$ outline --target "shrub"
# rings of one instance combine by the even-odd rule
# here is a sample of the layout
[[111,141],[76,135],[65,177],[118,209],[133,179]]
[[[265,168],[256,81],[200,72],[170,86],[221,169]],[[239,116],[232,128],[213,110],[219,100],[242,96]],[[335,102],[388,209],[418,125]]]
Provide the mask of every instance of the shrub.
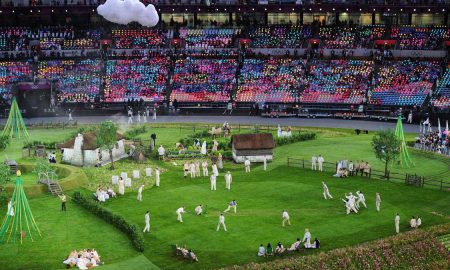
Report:
[[277,137],[274,139],[275,141],[276,146],[281,146],[287,144],[289,144],[302,141],[313,140],[316,138],[316,133],[310,132],[304,132],[300,133],[293,133],[292,136],[288,137]]
[[0,150],[4,150],[9,144],[9,138],[5,136],[1,136],[0,139]]
[[112,213],[111,211],[101,206],[98,202],[84,196],[79,192],[75,192],[73,196],[73,201],[87,210],[106,221],[106,222],[111,224],[121,231],[125,233],[130,239],[133,245],[138,251],[143,252],[145,247],[144,245],[145,243],[144,238],[139,228],[134,224],[129,223],[125,218],[120,215]]
[[52,167],[51,166],[47,159],[43,158],[38,158],[36,161],[36,165],[34,168],[33,172],[34,172],[39,175],[41,173],[45,173],[45,174],[53,172],[56,173],[54,168]]
[[137,136],[146,132],[147,132],[147,127],[143,125],[143,126],[136,127],[128,130],[124,133],[124,137],[129,140],[135,139]]

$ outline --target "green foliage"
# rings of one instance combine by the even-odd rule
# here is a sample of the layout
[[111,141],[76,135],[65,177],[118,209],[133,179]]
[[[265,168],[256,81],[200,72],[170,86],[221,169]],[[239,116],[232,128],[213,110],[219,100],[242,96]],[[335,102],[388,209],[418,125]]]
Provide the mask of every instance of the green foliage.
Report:
[[316,139],[316,133],[310,132],[306,132],[302,133],[293,133],[292,136],[288,137],[277,137],[274,139],[275,141],[276,146],[281,146],[287,144],[289,144],[302,141],[312,140]]
[[377,159],[385,162],[385,176],[388,177],[388,164],[397,160],[400,154],[401,148],[401,142],[392,130],[381,130],[374,135],[372,139],[372,145],[374,153]]
[[10,139],[9,141],[8,137],[4,136],[0,136],[0,150],[2,150],[6,149],[6,148],[9,144]]
[[35,141],[37,140],[29,142],[24,145],[24,148],[31,148],[37,145],[44,145],[46,149],[55,149],[55,146],[61,142],[62,141],[48,141],[50,142],[42,141]]
[[111,224],[121,231],[125,233],[130,239],[133,245],[138,252],[143,252],[145,247],[145,243],[144,238],[138,226],[134,224],[129,223],[125,218],[120,215],[112,213],[111,211],[101,206],[98,202],[88,198],[84,196],[79,192],[75,192],[73,196],[73,201],[87,210],[96,216],[101,218],[107,222],[107,223]]
[[54,168],[50,166],[50,164],[47,159],[43,158],[37,158],[36,163],[36,165],[32,171],[39,175],[41,173],[46,173],[55,172],[55,170]]
[[147,132],[147,127],[144,125],[127,130],[124,134],[124,137],[129,140],[137,139],[135,138],[139,135]]
[[0,186],[3,186],[11,181],[11,176],[10,167],[2,162],[1,164],[0,162]]
[[115,145],[117,141],[117,132],[118,128],[116,124],[111,121],[105,121],[100,124],[99,129],[96,136],[97,144],[99,147],[104,149],[111,150]]

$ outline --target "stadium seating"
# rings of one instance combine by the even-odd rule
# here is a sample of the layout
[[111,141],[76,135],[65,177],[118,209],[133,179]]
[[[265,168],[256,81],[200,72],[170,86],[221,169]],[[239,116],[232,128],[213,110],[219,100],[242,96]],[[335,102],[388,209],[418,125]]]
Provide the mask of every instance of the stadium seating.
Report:
[[114,48],[121,49],[136,49],[159,48],[165,46],[167,39],[167,31],[163,30],[155,29],[112,29],[112,39],[114,43]]
[[227,102],[230,98],[230,92],[233,88],[235,75],[237,66],[237,61],[234,59],[203,59],[188,58],[184,59],[176,60],[173,78],[173,84],[171,96],[171,100],[176,100],[180,102]]
[[236,97],[236,102],[295,102],[298,90],[300,85],[304,84],[305,60],[281,59],[246,59],[240,74],[238,90]]
[[349,60],[334,60],[330,61],[317,61],[311,64],[308,80],[308,84],[299,101],[306,103],[334,103],[357,104],[362,102],[368,88],[368,79],[373,71],[373,61]]
[[398,38],[399,42],[399,49],[408,50],[433,50],[439,48],[448,30],[447,28],[441,28],[419,27],[393,27],[391,31],[391,38]]
[[15,51],[26,49],[28,45],[28,35],[30,31],[28,27],[2,27],[0,30],[0,51],[10,51],[17,50]]
[[162,101],[164,98],[168,74],[169,60],[165,57],[161,57],[157,56],[146,60],[137,59],[123,60],[108,60],[106,64],[106,75],[105,98],[106,102],[121,102],[132,99],[142,99],[145,101]]
[[433,104],[435,107],[444,108],[450,108],[450,68],[447,68],[444,74],[440,80],[438,84],[435,92],[436,96],[433,100]]
[[12,90],[13,84],[19,82],[24,81],[28,81],[32,79],[32,66],[30,62],[0,62],[0,94],[3,99],[8,100],[12,97]]
[[253,28],[249,30],[249,36],[251,40],[250,46],[254,48],[300,48],[304,45],[305,40],[312,37],[311,28],[308,26],[289,26],[282,25],[278,26],[274,26],[260,27]]
[[375,75],[376,86],[372,93],[370,102],[373,104],[392,105],[403,106],[422,105],[426,97],[430,92],[433,84],[439,76],[439,62],[425,62],[404,60],[406,61],[394,61],[385,63]]
[[79,61],[67,60],[56,60],[52,61],[40,61],[38,67],[38,79],[57,80],[57,89],[59,92],[58,99],[63,102],[87,102],[92,101],[99,93],[101,77],[100,73],[101,69],[102,61],[98,60],[83,60]]
[[199,29],[189,29],[183,28],[179,30],[180,38],[185,39],[185,49],[192,49],[194,48],[199,49],[224,48],[234,47],[234,39],[241,31],[241,29],[233,28],[221,28],[213,29],[209,28]]
[[330,49],[351,49],[356,48],[357,44],[355,38],[357,29],[348,27],[320,27],[319,35],[323,43],[322,47]]

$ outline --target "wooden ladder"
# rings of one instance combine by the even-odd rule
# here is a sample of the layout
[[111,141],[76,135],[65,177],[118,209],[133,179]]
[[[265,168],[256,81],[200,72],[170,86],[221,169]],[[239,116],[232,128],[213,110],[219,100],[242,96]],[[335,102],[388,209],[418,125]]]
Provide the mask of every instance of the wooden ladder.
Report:
[[49,191],[53,196],[62,195],[63,195],[63,191],[61,187],[58,182],[50,182],[49,180],[48,187]]

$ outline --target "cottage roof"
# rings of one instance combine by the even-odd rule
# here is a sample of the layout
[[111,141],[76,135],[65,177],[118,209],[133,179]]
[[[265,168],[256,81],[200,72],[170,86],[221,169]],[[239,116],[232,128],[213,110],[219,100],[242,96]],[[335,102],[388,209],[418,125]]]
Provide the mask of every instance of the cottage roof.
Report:
[[[96,141],[96,133],[94,132],[90,132],[88,133],[84,133],[83,136],[83,141],[82,150],[94,150],[98,148],[99,148]],[[63,143],[58,145],[59,148],[66,148],[70,149],[74,147],[75,139],[75,138],[72,139],[67,141]],[[117,133],[117,141],[124,139],[123,135]]]
[[268,149],[272,149],[276,146],[275,145],[272,133],[262,133],[258,134],[241,134],[233,135],[232,138],[232,143],[234,147],[234,149],[239,150],[253,150]]

